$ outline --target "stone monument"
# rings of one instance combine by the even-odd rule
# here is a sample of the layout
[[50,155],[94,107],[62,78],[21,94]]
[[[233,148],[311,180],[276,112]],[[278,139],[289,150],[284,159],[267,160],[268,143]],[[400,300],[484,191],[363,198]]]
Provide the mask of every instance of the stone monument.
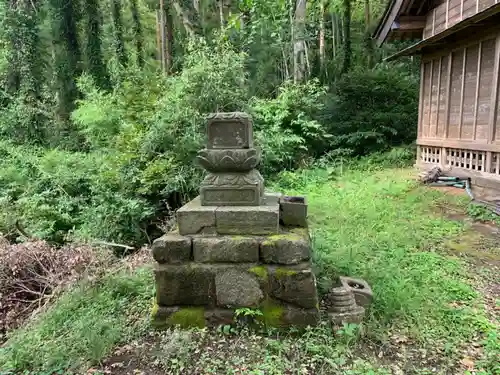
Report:
[[319,319],[319,307],[315,276],[311,268],[311,246],[307,224],[307,205],[304,197],[287,197],[277,193],[265,193],[264,180],[256,168],[260,160],[260,150],[253,145],[252,118],[243,112],[210,114],[207,123],[208,146],[199,152],[197,158],[200,165],[208,172],[200,187],[200,195],[182,207],[177,212],[177,228],[154,241],[152,251],[155,260],[156,300],[152,313],[153,324],[159,328],[177,325],[185,327],[200,327],[224,325],[234,323],[235,311],[239,308],[252,308],[260,312],[255,315],[267,326],[282,327],[316,325]]

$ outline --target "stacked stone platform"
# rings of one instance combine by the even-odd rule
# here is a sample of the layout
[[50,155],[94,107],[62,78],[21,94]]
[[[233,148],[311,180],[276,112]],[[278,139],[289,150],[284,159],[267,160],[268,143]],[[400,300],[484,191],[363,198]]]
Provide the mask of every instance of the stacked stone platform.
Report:
[[200,195],[177,211],[177,228],[154,241],[152,251],[155,260],[156,302],[153,311],[153,322],[157,327],[182,326],[215,326],[233,323],[235,311],[239,308],[254,308],[263,313],[260,317],[267,326],[282,327],[316,325],[319,319],[319,303],[316,288],[316,280],[311,268],[311,244],[306,220],[307,206],[304,199],[286,199],[278,193],[264,193],[264,181],[256,168],[260,159],[260,151],[253,146],[251,117],[241,113],[209,115],[207,126],[208,140],[206,149],[199,152],[198,160],[208,173],[200,188]]

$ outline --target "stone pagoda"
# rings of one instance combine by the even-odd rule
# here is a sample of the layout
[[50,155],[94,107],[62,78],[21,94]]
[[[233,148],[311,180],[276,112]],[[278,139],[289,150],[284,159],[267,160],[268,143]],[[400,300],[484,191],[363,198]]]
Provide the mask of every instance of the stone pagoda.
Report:
[[185,327],[195,326],[200,327],[233,324],[237,308],[252,308],[260,312],[255,314],[266,326],[282,327],[315,325],[319,319],[319,307],[315,277],[311,268],[311,246],[307,225],[307,205],[304,197],[290,197],[264,191],[264,180],[256,168],[260,160],[260,150],[253,145],[252,118],[243,112],[210,114],[207,121],[208,144],[197,156],[198,162],[208,172],[200,187],[200,195],[182,207],[177,212],[177,228],[154,241],[152,251],[155,260],[156,300],[152,314],[154,326],[161,327],[179,325]]

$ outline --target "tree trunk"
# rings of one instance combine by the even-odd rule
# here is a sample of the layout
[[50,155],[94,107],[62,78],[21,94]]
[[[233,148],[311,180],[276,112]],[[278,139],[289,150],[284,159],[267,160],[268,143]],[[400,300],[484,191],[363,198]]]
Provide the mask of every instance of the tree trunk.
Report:
[[294,82],[296,83],[303,82],[306,78],[306,61],[305,34],[306,12],[306,0],[297,0],[296,2],[294,26],[294,47],[293,51],[294,57]]
[[346,73],[350,70],[351,64],[352,51],[351,46],[350,26],[351,18],[351,0],[343,0],[344,9],[343,26],[344,46],[343,50],[344,52],[343,56],[342,73]]
[[319,40],[319,50],[320,64],[321,72],[325,71],[324,70],[325,60],[325,24],[324,20],[325,16],[325,5],[324,0],[320,0],[320,19]]
[[133,30],[135,39],[137,59],[137,65],[142,68],[144,66],[143,45],[142,25],[141,23],[140,16],[137,3],[137,0],[130,0],[131,11],[133,24]]
[[173,27],[172,8],[170,3],[168,7],[165,11],[165,18],[166,26],[165,24],[166,32],[166,53],[165,57],[166,71],[168,75],[171,72],[173,63],[173,46],[174,40]]
[[123,34],[122,8],[121,0],[112,0],[112,16],[114,28],[114,35],[116,52],[119,63],[124,67],[127,63],[127,59]]
[[110,84],[108,75],[101,48],[101,14],[99,8],[98,0],[85,0],[84,5],[84,11],[86,18],[86,43],[85,50],[87,70],[93,76],[96,83],[101,89],[108,89]]
[[370,30],[371,18],[370,4],[369,0],[365,0],[364,15],[365,13],[365,39],[367,58],[367,65],[370,69],[373,65],[373,42],[371,36]]
[[58,114],[59,120],[63,123],[68,123],[71,111],[74,109],[75,101],[78,96],[78,90],[76,86],[76,78],[82,73],[79,64],[81,57],[77,36],[77,23],[75,17],[75,11],[73,7],[74,2],[62,0],[51,0],[51,6],[53,10],[54,18],[51,23],[52,25],[53,41],[56,54],[56,59],[55,63],[56,69],[56,86],[58,94]]
[[182,7],[177,0],[171,0],[172,2],[171,3],[177,15],[182,21],[185,29],[189,36],[190,37],[194,37],[195,33],[191,22],[188,17],[185,13]]

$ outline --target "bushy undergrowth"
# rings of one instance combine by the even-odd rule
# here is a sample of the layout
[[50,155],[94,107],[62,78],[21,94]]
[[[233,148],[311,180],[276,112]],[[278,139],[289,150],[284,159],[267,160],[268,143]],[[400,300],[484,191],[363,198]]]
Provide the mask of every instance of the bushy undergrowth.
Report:
[[215,48],[199,42],[189,46],[181,73],[168,77],[132,68],[113,78],[116,84],[111,92],[98,90],[89,76],[83,76],[78,83],[83,96],[72,116],[76,129],[68,134],[59,148],[48,148],[16,143],[16,137],[0,140],[0,232],[12,240],[16,240],[15,222],[21,223],[31,236],[59,243],[72,239],[95,239],[139,245],[158,235],[173,210],[197,193],[202,171],[194,165],[194,156],[204,143],[204,114],[209,112],[243,110],[253,114],[256,141],[263,150],[263,160],[260,167],[266,178],[272,177],[278,172],[312,165],[318,157],[336,159],[340,155],[355,155],[384,150],[393,144],[411,140],[411,127],[415,128],[416,100],[411,91],[417,91],[417,85],[403,73],[389,74],[381,68],[373,72],[353,73],[338,83],[331,93],[314,79],[302,85],[287,83],[278,89],[274,98],[250,97],[245,67],[246,56],[223,43]]

